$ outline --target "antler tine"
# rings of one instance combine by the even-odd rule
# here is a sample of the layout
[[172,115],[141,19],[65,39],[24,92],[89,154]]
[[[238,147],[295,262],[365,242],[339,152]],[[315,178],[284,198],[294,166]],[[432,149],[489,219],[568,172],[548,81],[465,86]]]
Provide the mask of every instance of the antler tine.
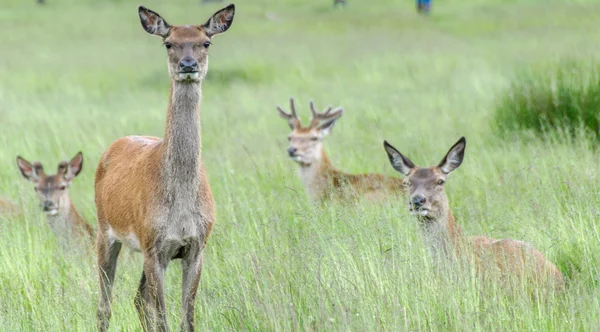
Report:
[[290,97],[290,108],[291,114],[294,118],[298,118],[297,115],[295,107],[295,102],[293,97]]
[[314,104],[313,101],[310,101],[310,106],[312,114],[311,124],[309,125],[312,127],[316,127],[320,122],[320,121],[329,119],[337,115],[337,110],[332,114],[333,107],[329,105],[326,109],[321,112],[317,112]]

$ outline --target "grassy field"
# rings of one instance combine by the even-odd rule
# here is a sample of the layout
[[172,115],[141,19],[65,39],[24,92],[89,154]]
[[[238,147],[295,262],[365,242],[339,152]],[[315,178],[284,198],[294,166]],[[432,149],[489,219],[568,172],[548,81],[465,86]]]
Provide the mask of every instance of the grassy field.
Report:
[[[500,139],[492,132],[495,101],[521,67],[567,58],[591,63],[600,50],[599,5],[589,1],[434,1],[432,17],[418,17],[412,1],[352,1],[345,10],[332,10],[330,0],[258,0],[237,3],[236,18],[230,31],[214,39],[202,105],[203,155],[217,205],[217,223],[207,249],[196,313],[198,330],[229,331],[368,331],[381,330],[536,331],[597,330],[600,326],[600,194],[600,169],[596,141],[564,141],[559,134],[543,140]],[[94,171],[101,154],[115,138],[131,134],[162,136],[169,87],[165,51],[159,39],[146,34],[140,26],[134,1],[49,0],[43,9],[32,1],[4,0],[0,12],[1,45],[0,60],[0,196],[16,201],[26,213],[15,218],[0,217],[0,331],[93,331],[99,290],[94,257],[81,259],[60,251],[39,208],[31,184],[22,179],[15,165],[15,155],[43,162],[49,171],[81,149],[85,167],[70,189],[75,204],[91,224],[96,224],[93,190]],[[286,157],[288,126],[275,111],[275,104],[286,105],[289,96],[297,97],[303,117],[307,119],[309,97],[319,106],[342,105],[346,111],[325,143],[333,164],[347,172],[375,172],[396,176],[381,145],[385,138],[420,166],[434,165],[462,134],[468,141],[464,165],[451,176],[447,186],[451,206],[465,234],[530,240],[569,277],[567,294],[536,302],[518,292],[511,295],[492,285],[483,285],[467,271],[438,273],[401,198],[395,197],[380,205],[314,207],[308,202],[294,163]],[[115,285],[111,326],[115,332],[141,329],[132,301],[141,273],[142,256],[122,252]],[[148,1],[143,3],[173,24],[202,23],[223,4],[201,5],[198,0]],[[167,272],[168,316],[173,329],[180,323],[180,265],[174,262]]]

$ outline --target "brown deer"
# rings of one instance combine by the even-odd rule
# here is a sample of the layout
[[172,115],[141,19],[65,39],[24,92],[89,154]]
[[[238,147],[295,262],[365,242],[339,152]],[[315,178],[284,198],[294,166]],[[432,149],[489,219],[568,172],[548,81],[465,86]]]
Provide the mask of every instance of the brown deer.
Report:
[[20,210],[18,206],[12,202],[3,198],[0,198],[0,214],[5,215],[14,215],[19,214]]
[[291,160],[295,161],[300,166],[299,173],[307,193],[313,200],[319,202],[334,197],[346,199],[356,199],[363,197],[374,200],[379,200],[395,192],[403,192],[402,179],[387,177],[377,174],[346,174],[333,167],[323,147],[323,140],[331,131],[336,122],[344,112],[342,108],[334,109],[328,107],[322,112],[317,112],[314,103],[310,102],[312,116],[309,126],[303,127],[296,113],[294,99],[290,97],[290,113],[286,113],[280,106],[276,106],[280,116],[287,120],[292,132],[288,135],[289,143],[288,154]]
[[23,177],[35,184],[34,188],[40,201],[41,207],[45,213],[50,227],[57,238],[67,240],[73,237],[82,242],[87,243],[93,243],[93,229],[80,215],[70,199],[69,188],[74,178],[81,172],[83,164],[83,155],[79,151],[69,162],[65,161],[60,162],[58,166],[58,172],[54,175],[46,175],[42,164],[39,162],[30,163],[18,155],[17,160],[17,165]]
[[111,314],[110,302],[117,261],[122,243],[143,253],[144,261],[140,285],[134,302],[144,329],[165,331],[169,330],[166,317],[164,276],[168,263],[174,259],[182,259],[182,330],[194,331],[194,310],[195,298],[201,274],[203,252],[215,219],[215,211],[213,199],[201,156],[200,106],[201,98],[201,84],[208,70],[208,51],[212,37],[228,30],[234,18],[235,7],[231,4],[217,12],[202,25],[171,26],[158,14],[140,5],[138,11],[141,24],[146,32],[161,37],[167,53],[169,74],[171,83],[164,138],[130,136],[118,139],[107,149],[101,158],[96,172],[95,189],[99,228],[97,239],[97,246],[101,296],[98,311],[99,329],[104,332],[108,327]]
[[466,144],[465,138],[461,137],[437,166],[426,168],[418,167],[411,161],[386,141],[384,141],[384,147],[394,169],[406,176],[404,180],[405,185],[410,188],[409,195],[409,210],[418,220],[426,241],[431,250],[437,258],[465,257],[475,263],[476,270],[482,275],[487,276],[499,273],[502,280],[530,280],[535,286],[550,285],[558,290],[562,289],[564,282],[563,276],[557,267],[548,260],[532,245],[526,242],[509,239],[498,240],[484,236],[463,237],[461,229],[456,222],[449,205],[449,201],[444,189],[449,174],[460,166],[463,160]]

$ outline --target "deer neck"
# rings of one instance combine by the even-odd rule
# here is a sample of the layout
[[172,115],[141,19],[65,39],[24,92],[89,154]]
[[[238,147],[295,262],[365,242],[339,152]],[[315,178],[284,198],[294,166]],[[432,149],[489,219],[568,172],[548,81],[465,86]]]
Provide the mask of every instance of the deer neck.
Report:
[[201,83],[172,81],[171,86],[163,147],[163,186],[165,190],[167,202],[188,202],[196,198],[199,189],[201,162],[200,108],[201,94]]
[[456,222],[453,214],[447,203],[444,209],[446,212],[442,217],[428,219],[430,218],[421,217],[421,228],[426,243],[435,257],[451,257],[459,248],[461,242],[462,232],[460,228]]
[[309,196],[316,200],[321,199],[327,189],[330,176],[330,174],[334,172],[334,169],[322,145],[321,145],[317,154],[318,157],[309,165],[301,165],[299,171],[301,179]]
[[53,230],[57,235],[62,235],[67,234],[72,228],[72,226],[77,224],[78,220],[83,220],[75,208],[68,195],[65,195],[66,197],[61,198],[58,208],[57,213],[53,215],[47,214],[48,222]]

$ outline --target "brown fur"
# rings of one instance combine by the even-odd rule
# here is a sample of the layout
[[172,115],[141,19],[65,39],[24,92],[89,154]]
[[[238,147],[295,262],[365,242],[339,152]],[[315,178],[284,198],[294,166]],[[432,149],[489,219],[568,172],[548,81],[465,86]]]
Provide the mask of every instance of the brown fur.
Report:
[[292,131],[289,136],[290,144],[288,150],[289,157],[300,165],[299,174],[307,192],[313,201],[322,202],[329,199],[348,200],[355,200],[365,198],[375,202],[404,191],[401,179],[375,174],[348,174],[334,168],[323,146],[323,140],[331,131],[335,123],[344,112],[341,108],[334,110],[330,107],[320,113],[316,111],[314,104],[310,102],[312,116],[309,126],[303,127],[297,116],[293,99],[290,99],[291,114],[286,113],[281,107],[277,106],[280,116],[287,120]]
[[406,175],[405,184],[410,187],[409,206],[412,213],[416,215],[424,232],[425,238],[435,255],[442,253],[442,257],[463,257],[475,264],[476,269],[479,274],[486,277],[498,277],[507,285],[525,280],[538,287],[548,285],[557,290],[562,290],[564,286],[564,278],[559,269],[531,244],[521,241],[509,239],[498,240],[484,236],[464,237],[452,213],[444,187],[448,174],[460,166],[463,160],[466,141],[463,136],[451,149],[437,167],[419,168],[392,146],[384,141],[384,146],[393,167],[402,174]]
[[19,207],[15,204],[14,203],[2,198],[0,198],[0,213],[4,215],[15,215],[19,213],[20,213],[20,211]]
[[70,162],[62,161],[58,166],[58,172],[54,175],[46,175],[42,164],[38,162],[30,163],[21,157],[17,157],[17,165],[23,177],[35,184],[35,189],[39,199],[41,207],[46,213],[48,222],[55,235],[60,238],[67,238],[71,236],[81,243],[89,243],[93,247],[94,232],[92,228],[79,213],[73,204],[70,198],[69,188],[72,181],[81,171],[83,163],[83,156],[80,151]]
[[101,296],[98,311],[99,329],[106,332],[111,314],[110,306],[111,290],[116,269],[116,264],[122,243],[142,252],[144,256],[144,266],[139,288],[135,300],[136,308],[144,330],[169,331],[166,317],[164,275],[167,266],[172,259],[182,259],[183,282],[182,289],[182,330],[193,331],[195,297],[202,269],[202,254],[215,221],[215,209],[212,195],[201,156],[200,114],[201,83],[208,69],[208,47],[211,37],[228,29],[233,19],[235,8],[231,5],[215,13],[204,25],[171,26],[156,13],[143,7],[139,7],[139,16],[143,27],[147,32],[161,37],[167,50],[169,75],[171,79],[171,85],[164,138],[133,136],[117,139],[104,153],[96,170],[95,189],[99,228],[97,241]]

